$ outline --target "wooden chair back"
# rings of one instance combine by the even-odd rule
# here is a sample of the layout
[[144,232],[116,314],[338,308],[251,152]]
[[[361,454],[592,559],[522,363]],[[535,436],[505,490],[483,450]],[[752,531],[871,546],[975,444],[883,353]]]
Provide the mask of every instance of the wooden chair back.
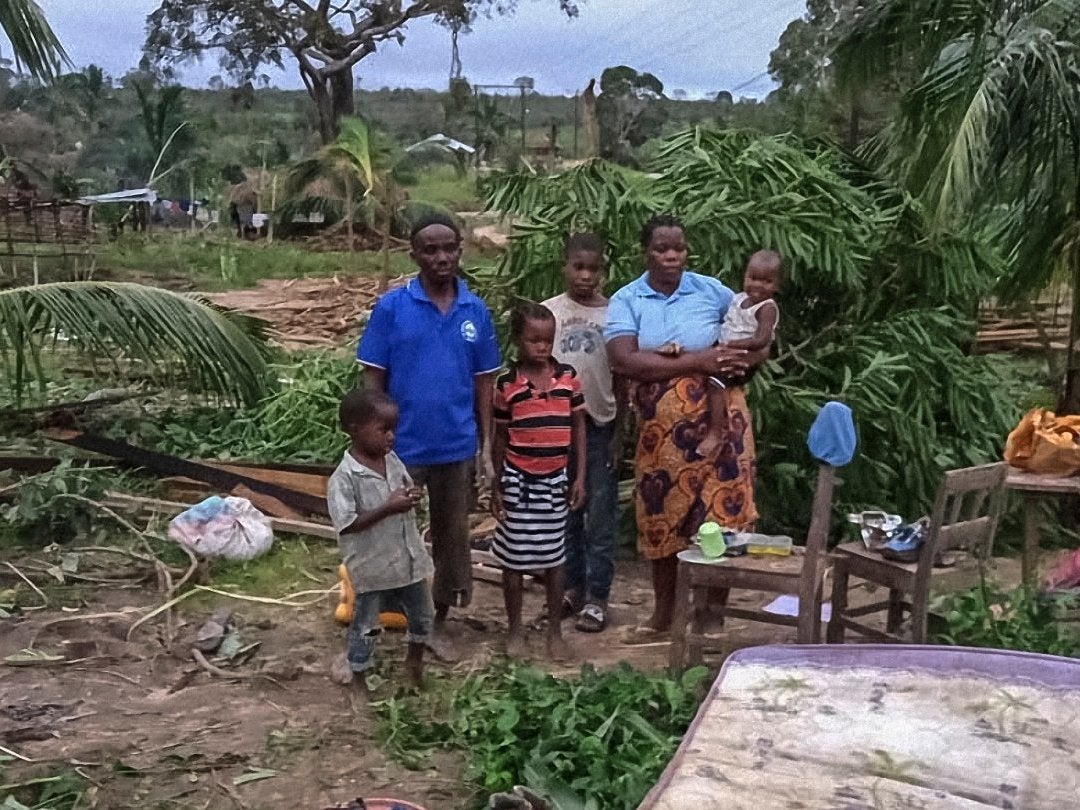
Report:
[[925,551],[931,564],[936,556],[946,551],[965,550],[980,558],[989,556],[991,543],[996,531],[1004,501],[1004,484],[1008,468],[1005,463],[995,463],[946,472],[933,507]]

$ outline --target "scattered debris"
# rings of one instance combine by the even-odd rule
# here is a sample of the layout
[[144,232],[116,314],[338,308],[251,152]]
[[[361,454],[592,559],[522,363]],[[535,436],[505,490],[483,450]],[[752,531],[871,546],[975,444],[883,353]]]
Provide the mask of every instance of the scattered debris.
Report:
[[361,319],[379,295],[380,279],[364,276],[335,276],[328,278],[280,279],[261,279],[254,289],[235,290],[206,296],[212,303],[262,319],[269,324],[272,338],[287,350],[318,347],[338,347],[358,334]]

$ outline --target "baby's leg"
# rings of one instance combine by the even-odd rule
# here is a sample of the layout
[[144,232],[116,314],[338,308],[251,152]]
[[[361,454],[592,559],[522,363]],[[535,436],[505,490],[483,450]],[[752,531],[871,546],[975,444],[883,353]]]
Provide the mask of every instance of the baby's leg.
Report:
[[699,444],[697,448],[697,454],[704,458],[712,457],[720,447],[727,424],[727,412],[728,402],[725,384],[718,378],[710,377],[707,384],[708,426],[706,435]]

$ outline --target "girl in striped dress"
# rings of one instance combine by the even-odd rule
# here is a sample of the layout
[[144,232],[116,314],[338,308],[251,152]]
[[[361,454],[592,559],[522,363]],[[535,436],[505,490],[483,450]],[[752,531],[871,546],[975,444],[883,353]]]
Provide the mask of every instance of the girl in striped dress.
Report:
[[[585,501],[585,407],[581,387],[573,367],[555,362],[552,356],[556,325],[555,316],[544,306],[529,303],[512,312],[510,337],[517,348],[517,362],[497,380],[494,397],[495,437],[492,455],[497,474],[492,493],[493,510],[498,523],[492,549],[503,568],[503,589],[509,629],[507,653],[518,658],[526,651],[521,619],[523,576],[526,572],[544,576],[549,619],[546,651],[552,659],[563,659],[569,654],[561,633],[564,580],[565,532],[568,509],[578,509]],[[575,453],[577,476],[568,487],[567,464],[569,452]]]

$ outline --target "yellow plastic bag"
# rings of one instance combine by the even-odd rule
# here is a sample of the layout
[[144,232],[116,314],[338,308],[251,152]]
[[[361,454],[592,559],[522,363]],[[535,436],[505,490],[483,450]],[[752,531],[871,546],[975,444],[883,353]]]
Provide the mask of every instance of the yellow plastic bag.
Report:
[[[341,564],[338,568],[338,572],[342,587],[340,601],[335,610],[334,615],[335,620],[342,624],[349,624],[352,620],[355,604],[355,593],[345,565]],[[381,612],[380,621],[384,628],[391,630],[404,630],[407,625],[406,617],[398,612]]]
[[1010,466],[1032,473],[1061,476],[1071,476],[1080,472],[1080,415],[1057,416],[1048,410],[1036,408],[1024,415],[1019,424],[1008,436],[1003,458]]

